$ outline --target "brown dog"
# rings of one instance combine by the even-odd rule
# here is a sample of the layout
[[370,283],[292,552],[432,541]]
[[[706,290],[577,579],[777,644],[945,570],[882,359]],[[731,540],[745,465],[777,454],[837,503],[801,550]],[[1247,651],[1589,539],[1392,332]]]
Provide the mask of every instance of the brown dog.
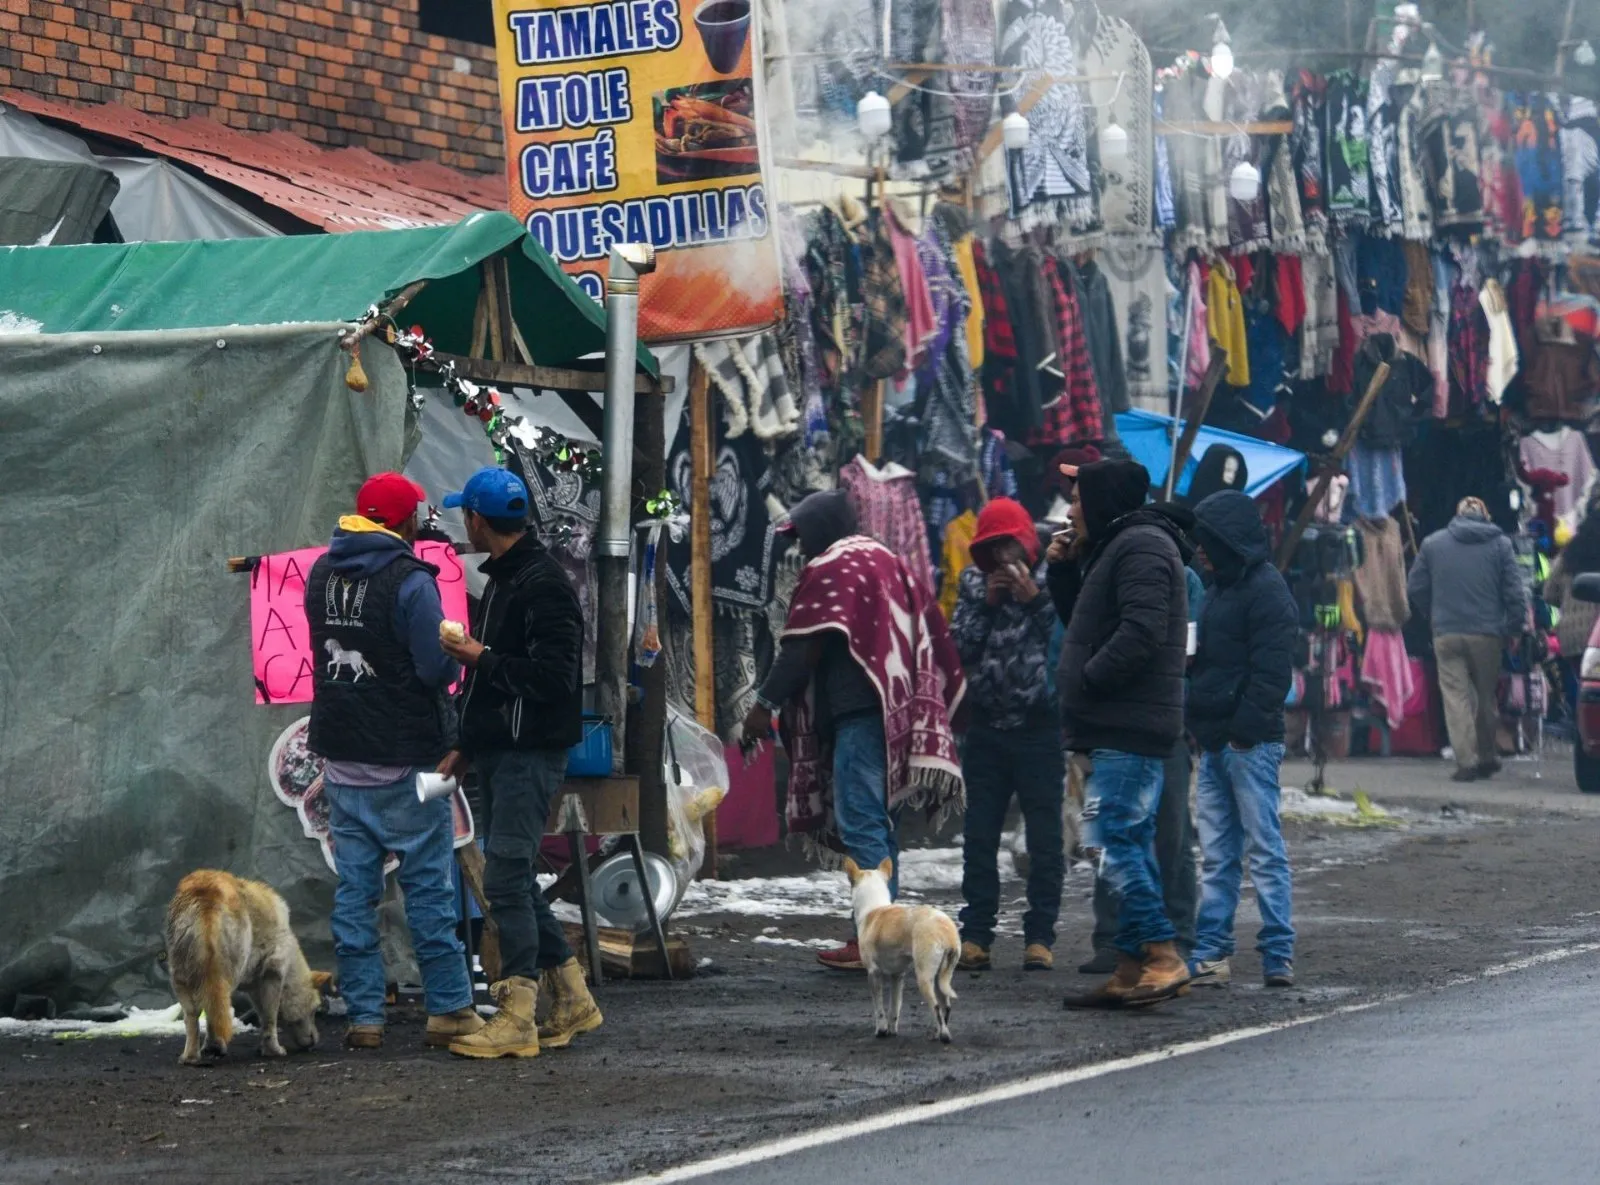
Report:
[[192,1065],[201,1063],[199,1013],[206,1016],[206,1054],[225,1056],[232,1033],[231,993],[242,989],[254,1004],[262,1025],[261,1055],[273,1057],[286,1056],[278,1034],[280,1020],[294,1050],[314,1048],[318,1038],[314,1017],[330,975],[311,971],[292,932],[287,905],[269,885],[204,868],[185,876],[168,908],[166,932],[169,979],[185,1018],[186,1040],[180,1062]]

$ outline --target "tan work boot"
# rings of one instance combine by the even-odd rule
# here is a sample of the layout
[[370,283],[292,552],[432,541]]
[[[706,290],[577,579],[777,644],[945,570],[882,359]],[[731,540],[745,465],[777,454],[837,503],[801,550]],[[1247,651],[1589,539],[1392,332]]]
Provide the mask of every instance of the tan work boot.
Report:
[[1090,993],[1065,997],[1064,1006],[1069,1009],[1114,1009],[1122,1007],[1139,984],[1144,971],[1144,964],[1137,958],[1119,950],[1117,968],[1113,976]]
[[594,1031],[603,1025],[603,1015],[588,989],[582,968],[575,958],[570,958],[557,967],[548,969],[541,975],[541,985],[549,998],[551,1007],[545,1022],[538,1027],[538,1035],[542,1046],[549,1048],[566,1048],[576,1035]]
[[1023,964],[1024,970],[1037,971],[1049,971],[1053,969],[1053,953],[1051,948],[1041,943],[1033,943],[1026,946]]
[[447,1047],[454,1039],[476,1033],[485,1027],[485,1023],[472,1007],[467,1007],[449,1013],[429,1016],[425,1036],[425,1045],[431,1047]]
[[384,1025],[357,1024],[348,1026],[343,1044],[349,1049],[377,1049],[381,1047]]
[[538,996],[538,984],[524,977],[512,977],[492,984],[491,993],[499,1009],[495,1016],[476,1032],[453,1039],[449,1045],[450,1052],[460,1056],[477,1058],[534,1057],[540,1053],[538,1030],[535,1016]]
[[1141,975],[1135,988],[1127,996],[1125,1002],[1128,1006],[1139,1006],[1157,1003],[1183,995],[1191,977],[1185,960],[1179,955],[1173,941],[1145,944]]
[[957,966],[962,971],[982,971],[991,969],[991,956],[989,950],[973,942],[962,942]]

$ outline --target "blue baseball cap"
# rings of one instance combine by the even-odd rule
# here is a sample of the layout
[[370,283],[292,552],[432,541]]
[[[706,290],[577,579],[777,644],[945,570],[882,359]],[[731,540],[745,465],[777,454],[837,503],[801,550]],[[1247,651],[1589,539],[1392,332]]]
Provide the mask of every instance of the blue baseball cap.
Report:
[[524,482],[516,475],[502,468],[486,467],[476,472],[466,483],[462,491],[445,495],[442,504],[445,509],[465,508],[487,518],[524,518],[529,510],[529,496]]

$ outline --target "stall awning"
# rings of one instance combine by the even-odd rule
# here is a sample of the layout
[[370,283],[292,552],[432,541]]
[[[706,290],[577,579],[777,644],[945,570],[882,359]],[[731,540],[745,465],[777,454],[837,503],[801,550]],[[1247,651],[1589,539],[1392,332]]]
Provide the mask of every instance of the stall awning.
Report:
[[[359,320],[371,305],[380,304],[419,280],[429,281],[401,315],[404,324],[421,324],[439,352],[469,354],[484,260],[506,259],[515,320],[537,365],[559,368],[605,348],[605,315],[508,213],[478,213],[452,226],[329,235],[170,243],[0,248],[0,312],[41,324],[43,333],[156,330]],[[658,373],[655,358],[641,346],[638,363],[650,374]]]
[[[1298,451],[1233,432],[1201,426],[1187,462],[1176,485],[1176,493],[1186,493],[1199,460],[1213,444],[1223,444],[1236,449],[1244,458],[1248,474],[1247,494],[1257,498],[1276,481],[1306,465],[1306,457]],[[1131,455],[1148,469],[1154,486],[1164,484],[1171,458],[1170,417],[1141,410],[1132,410],[1116,415],[1117,430]],[[1176,429],[1181,432],[1184,424],[1180,419]]]

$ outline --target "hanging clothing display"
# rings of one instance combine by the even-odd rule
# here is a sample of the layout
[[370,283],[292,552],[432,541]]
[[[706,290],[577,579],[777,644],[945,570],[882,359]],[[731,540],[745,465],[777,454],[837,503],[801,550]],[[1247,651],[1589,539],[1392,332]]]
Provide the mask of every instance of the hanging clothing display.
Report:
[[1394,92],[1397,103],[1404,95],[1404,100],[1397,110],[1397,151],[1403,220],[1403,235],[1410,244],[1425,245],[1433,233],[1431,203],[1422,160],[1423,143],[1422,128],[1425,116],[1424,86],[1417,84],[1415,73],[1408,71],[1406,85],[1396,85]]
[[1168,403],[1168,375],[1166,366],[1169,296],[1163,254],[1159,247],[1126,240],[1108,240],[1098,253],[1099,269],[1107,282],[1115,313],[1116,333],[1123,361],[1128,405],[1165,414]]
[[1574,333],[1569,323],[1559,317],[1539,318],[1522,336],[1521,350],[1523,362],[1522,381],[1525,390],[1527,415],[1534,420],[1557,420],[1569,423],[1585,421],[1593,409],[1594,398],[1600,391],[1600,360],[1596,357],[1594,340]]
[[1563,233],[1563,162],[1559,134],[1560,117],[1549,96],[1543,93],[1525,93],[1511,96],[1515,168],[1523,196],[1522,239],[1560,240]]
[[724,403],[727,420],[726,439],[735,439],[749,431],[765,443],[792,436],[799,430],[800,413],[792,395],[774,334],[762,333],[740,339],[726,338],[694,343],[692,351]]
[[1498,405],[1517,374],[1521,362],[1515,334],[1510,319],[1506,294],[1497,281],[1492,278],[1486,281],[1478,297],[1488,331],[1488,365],[1486,377],[1486,387],[1489,400]]
[[893,463],[880,468],[858,455],[840,470],[839,484],[847,493],[857,514],[860,530],[878,541],[902,559],[931,595],[935,577],[922,510],[916,491],[916,474]]
[[1105,424],[1092,355],[1089,349],[1084,312],[1076,287],[1062,266],[1052,261],[1039,269],[1052,290],[1061,347],[1056,363],[1062,375],[1064,386],[1060,396],[1045,406],[1043,424],[1024,439],[1032,446],[1060,446],[1101,440]]
[[[1521,242],[1524,216],[1521,187],[1511,147],[1512,124],[1510,113],[1501,105],[1486,100],[1478,109],[1480,134],[1479,144],[1481,165],[1478,178],[1482,189],[1484,225],[1486,232],[1503,243],[1513,245]],[[1444,226],[1443,214],[1436,214],[1436,222]]]
[[[1224,176],[1231,178],[1238,166],[1245,165],[1255,168],[1261,180],[1252,199],[1242,200],[1233,194],[1231,185],[1227,192],[1228,242],[1232,252],[1243,254],[1267,248],[1271,245],[1271,234],[1267,208],[1267,175],[1262,166],[1256,138],[1241,132],[1225,138],[1223,152]],[[1259,81],[1253,74],[1236,71],[1224,85],[1225,92],[1223,120],[1240,127],[1256,118],[1261,108],[1261,89]]]
[[1107,276],[1099,264],[1096,252],[1079,257],[1075,263],[1062,262],[1061,266],[1073,279],[1082,317],[1083,330],[1093,367],[1094,380],[1104,419],[1113,435],[1112,416],[1130,407],[1122,338],[1119,333],[1115,302]]
[[1298,74],[1294,85],[1292,118],[1293,128],[1289,142],[1291,162],[1295,172],[1308,252],[1319,256],[1327,250],[1328,216],[1326,201],[1326,169],[1325,81],[1303,68]]
[[[1308,248],[1305,218],[1302,213],[1298,187],[1299,183],[1293,157],[1292,136],[1274,136],[1266,139],[1262,164],[1262,173],[1269,218],[1271,246],[1275,252],[1297,256]],[[1283,71],[1275,70],[1266,73],[1260,118],[1267,121],[1290,121],[1294,113],[1287,97]]]
[[[776,536],[767,496],[770,490],[769,456],[753,432],[729,439],[720,419],[712,447],[712,470],[710,482],[712,598],[721,609],[764,609],[770,597],[775,567],[784,547]],[[667,481],[684,506],[691,505],[693,469],[688,418],[685,414],[667,461]],[[689,547],[672,547],[666,569],[669,586],[685,612],[690,610]]]
[[1371,184],[1366,101],[1360,81],[1350,71],[1338,71],[1328,77],[1324,111],[1327,130],[1328,206],[1333,222],[1342,227],[1365,225],[1371,214],[1370,200]]
[[1206,301],[1210,341],[1227,353],[1225,380],[1230,386],[1245,387],[1250,383],[1250,361],[1248,353],[1242,300],[1233,269],[1220,259],[1211,266]]
[[1556,516],[1575,526],[1578,512],[1587,505],[1588,497],[1598,473],[1585,436],[1570,427],[1563,426],[1553,431],[1535,431],[1523,437],[1519,445],[1519,458],[1526,471],[1549,470],[1568,477],[1567,485],[1554,489],[1552,496]]
[[[1096,135],[1114,122],[1126,132],[1130,146],[1151,144],[1153,131],[1152,67],[1149,52],[1131,25],[1124,19],[1099,11],[1093,36],[1082,57],[1085,75],[1117,79],[1116,91],[1109,102],[1098,102],[1094,109]],[[1118,162],[1102,161],[1102,188],[1099,196],[1100,222],[1110,235],[1132,235],[1148,239],[1153,226],[1153,157],[1149,152],[1131,151]]]
[[947,621],[953,617],[958,598],[960,574],[972,563],[970,547],[977,530],[977,518],[973,511],[967,510],[948,522],[945,527],[939,581],[940,590],[938,604]]
[[[1175,200],[1176,242],[1180,248],[1224,248],[1228,246],[1227,178],[1223,166],[1223,143],[1218,137],[1179,135],[1167,139]],[[1225,84],[1207,73],[1195,62],[1169,78],[1164,91],[1164,109],[1172,122],[1221,120]]]
[[1300,365],[1298,377],[1303,380],[1317,379],[1327,375],[1339,345],[1338,297],[1333,261],[1329,255],[1309,253],[1301,259],[1305,312],[1301,327]]
[[[1162,231],[1169,231],[1177,227],[1177,214],[1175,202],[1168,136],[1155,136],[1154,185],[1154,207],[1156,227]],[[1165,85],[1156,85],[1153,97],[1153,118],[1158,121],[1165,121]]]
[[891,201],[885,205],[882,213],[883,229],[891,248],[898,275],[898,289],[902,293],[905,311],[904,328],[904,369],[914,371],[920,368],[926,360],[929,346],[939,329],[930,293],[928,280],[923,270],[916,239],[906,227]]
[[1078,77],[1082,52],[1098,21],[1094,4],[1071,0],[1007,0],[1001,12],[999,65],[1025,71],[1015,78],[1016,90],[1001,100],[1006,113],[1016,110],[1016,95],[1044,91],[1027,113],[1030,131],[1027,147],[1007,153],[1007,179],[1011,217],[1026,226],[1056,223],[1079,232],[1098,224],[1092,177],[1096,152],[1093,115],[1078,84],[1051,80]]
[[1370,518],[1381,518],[1390,514],[1407,496],[1402,450],[1399,446],[1388,447],[1368,444],[1358,438],[1347,457],[1346,469],[1350,479],[1349,500],[1359,515]]
[[1592,98],[1569,95],[1566,101],[1566,115],[1559,133],[1563,165],[1563,210],[1564,230],[1569,242],[1586,246],[1600,243],[1600,115]]
[[1403,198],[1401,192],[1397,116],[1392,93],[1399,64],[1394,58],[1382,58],[1373,66],[1368,83],[1366,101],[1366,124],[1369,170],[1374,201],[1370,226],[1373,232],[1388,235],[1402,235],[1404,228]]
[[1400,524],[1396,519],[1386,516],[1380,519],[1360,518],[1354,525],[1362,538],[1362,562],[1355,572],[1354,581],[1362,603],[1363,618],[1370,629],[1396,631],[1404,627],[1410,616],[1406,582],[1407,578],[1404,548]]
[[976,381],[966,351],[966,337],[961,329],[971,314],[966,289],[953,270],[954,253],[938,219],[933,219],[916,245],[929,286],[938,326],[930,344],[930,356],[918,378],[918,393],[923,405],[922,421],[923,439],[918,463],[945,470],[953,480],[965,481],[977,471]]
[[[1484,222],[1485,188],[1483,176],[1490,155],[1480,147],[1478,113],[1470,97],[1441,84],[1424,88],[1420,128],[1424,175],[1433,200],[1433,223],[1441,230],[1474,229]],[[1499,153],[1496,147],[1492,165],[1498,171]]]
[[1361,661],[1361,680],[1382,710],[1389,729],[1398,729],[1407,719],[1407,707],[1416,695],[1413,667],[1407,656],[1402,635],[1396,631],[1374,629],[1366,636]]

